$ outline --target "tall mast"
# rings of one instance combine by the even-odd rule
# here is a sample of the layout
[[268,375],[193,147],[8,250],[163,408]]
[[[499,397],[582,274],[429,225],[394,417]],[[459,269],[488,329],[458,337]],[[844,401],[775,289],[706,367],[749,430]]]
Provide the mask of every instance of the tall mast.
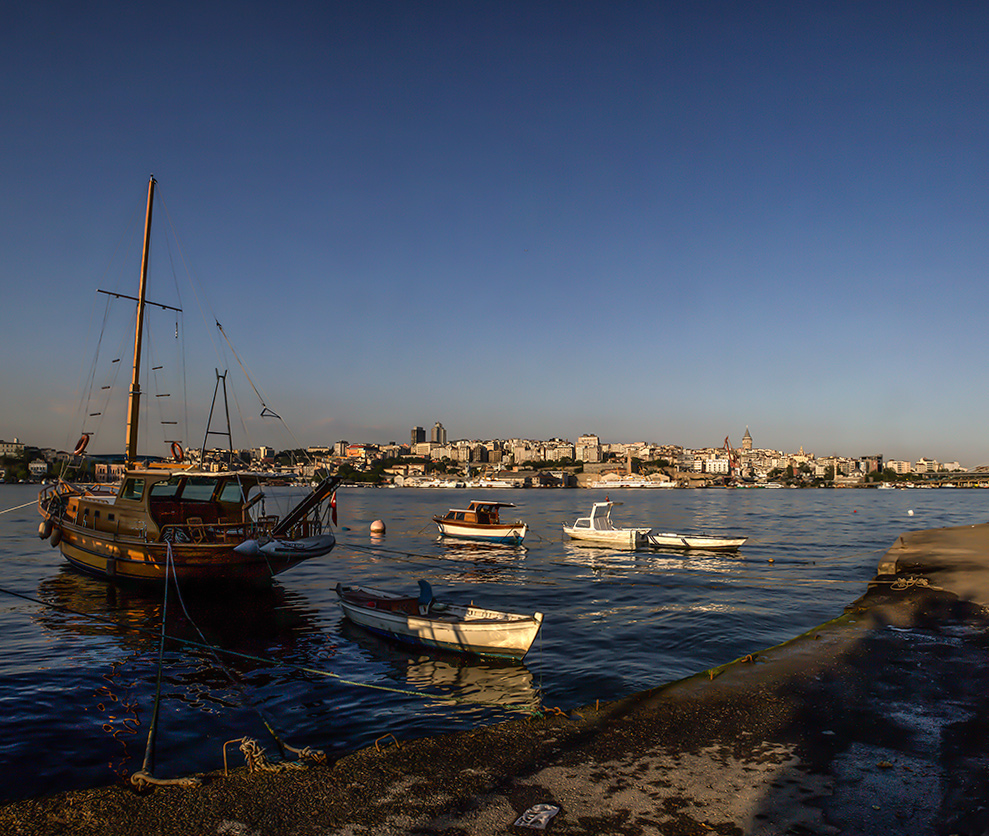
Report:
[[137,312],[132,382],[128,402],[128,407],[126,459],[128,463],[136,462],[137,456],[140,395],[140,371],[145,305],[145,295],[151,230],[152,210],[155,180],[152,174],[149,181],[145,229]]

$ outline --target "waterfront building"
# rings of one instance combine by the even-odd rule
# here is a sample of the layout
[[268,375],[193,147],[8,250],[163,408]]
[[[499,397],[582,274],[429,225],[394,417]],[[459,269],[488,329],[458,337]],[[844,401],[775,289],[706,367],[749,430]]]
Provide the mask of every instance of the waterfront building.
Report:
[[432,429],[431,440],[434,444],[445,446],[447,443],[447,431],[440,422],[437,422]]
[[600,462],[602,459],[602,450],[599,437],[595,435],[586,434],[579,437],[576,443],[576,460],[586,462]]
[[869,456],[864,456],[859,459],[860,464],[859,469],[863,472],[867,474],[874,472],[881,472],[883,469],[883,454]]
[[898,475],[907,475],[913,473],[913,466],[911,462],[905,461],[892,460],[886,463],[886,467],[894,471]]
[[7,442],[0,440],[0,456],[5,457],[19,457],[23,455],[24,451],[24,445],[20,443],[16,437],[12,442]]

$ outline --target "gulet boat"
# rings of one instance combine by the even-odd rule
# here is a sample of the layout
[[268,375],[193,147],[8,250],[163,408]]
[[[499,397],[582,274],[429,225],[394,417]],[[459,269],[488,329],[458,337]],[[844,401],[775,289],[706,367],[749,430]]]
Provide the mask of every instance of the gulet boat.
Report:
[[[145,305],[153,304],[145,299],[155,179],[149,180],[131,387],[128,400],[125,473],[116,492],[59,479],[39,493],[39,536],[47,538],[76,569],[108,579],[163,581],[169,574],[181,581],[263,582],[307,559],[324,555],[334,547],[335,539],[325,519],[325,508],[341,479],[328,476],[284,516],[264,514],[264,478],[260,474],[232,470],[213,472],[191,469],[178,442],[171,443],[172,462],[140,463],[138,452],[138,420],[141,395],[140,374]],[[72,456],[83,456],[90,436],[83,433]]]

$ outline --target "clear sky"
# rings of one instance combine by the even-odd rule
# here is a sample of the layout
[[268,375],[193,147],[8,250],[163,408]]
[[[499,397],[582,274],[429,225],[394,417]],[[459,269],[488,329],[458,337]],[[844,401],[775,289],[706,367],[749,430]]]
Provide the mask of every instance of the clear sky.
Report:
[[[135,294],[140,259],[120,242],[138,236],[149,174],[155,174],[162,199],[155,218],[173,226],[180,249],[154,247],[150,299],[182,305],[188,396],[208,409],[216,366],[239,376],[235,358],[184,335],[217,317],[269,406],[283,416],[299,444],[407,440],[411,426],[444,423],[451,439],[599,435],[605,442],[642,440],[696,447],[739,442],[747,425],[758,447],[989,464],[986,379],[989,240],[989,5],[972,2],[373,2],[247,3],[19,3],[6,9],[0,33],[0,284],[2,288],[0,439],[65,448],[88,426],[78,410],[104,314],[97,287]],[[101,424],[91,450],[121,451],[123,428]],[[206,425],[195,409],[180,439],[197,447]],[[288,446],[246,421],[252,442]],[[186,263],[203,296],[181,289]],[[244,414],[258,414],[249,396],[237,395]]]

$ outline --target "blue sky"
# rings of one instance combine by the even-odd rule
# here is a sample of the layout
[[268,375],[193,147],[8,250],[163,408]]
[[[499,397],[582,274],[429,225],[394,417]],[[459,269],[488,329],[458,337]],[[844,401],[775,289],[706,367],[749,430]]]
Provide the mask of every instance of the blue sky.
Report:
[[[149,297],[182,307],[189,411],[178,435],[190,447],[201,441],[217,368],[229,368],[248,444],[407,440],[411,426],[443,422],[452,438],[561,437],[713,446],[750,428],[757,447],[989,464],[986,394],[989,122],[989,7],[975,3],[518,3],[514,2],[122,4],[46,3],[8,9],[0,35],[0,255],[3,306],[0,438],[65,448],[90,426],[79,407],[104,312],[96,287],[136,293],[139,227],[150,173],[160,184],[157,215],[178,237],[170,250],[156,229]],[[229,351],[204,331],[200,307],[220,321],[268,405],[285,418],[291,440],[264,423]],[[91,449],[108,453],[122,448],[123,428],[100,423]],[[185,264],[201,289],[190,292]]]

